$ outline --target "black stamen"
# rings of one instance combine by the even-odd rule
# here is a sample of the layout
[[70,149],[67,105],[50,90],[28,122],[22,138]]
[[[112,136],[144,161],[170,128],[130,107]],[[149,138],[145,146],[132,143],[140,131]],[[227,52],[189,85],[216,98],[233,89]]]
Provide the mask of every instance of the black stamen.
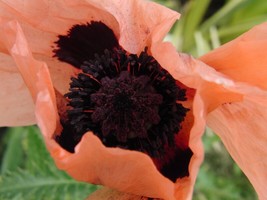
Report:
[[86,131],[93,131],[103,142],[106,146],[115,147],[117,146],[122,148],[141,151],[146,153],[153,157],[163,157],[165,145],[174,146],[174,136],[178,133],[181,128],[180,124],[183,120],[188,110],[176,101],[185,101],[185,91],[177,86],[175,81],[169,73],[161,67],[153,57],[148,55],[145,49],[139,56],[130,54],[121,49],[116,49],[112,51],[105,50],[103,55],[96,55],[93,60],[84,61],[81,67],[82,71],[78,76],[71,79],[70,88],[70,92],[65,95],[69,100],[69,106],[73,108],[67,111],[68,115],[68,121],[62,124],[71,124],[73,128],[65,130],[70,134],[62,134],[74,138],[72,144],[64,147],[73,152],[75,146]]

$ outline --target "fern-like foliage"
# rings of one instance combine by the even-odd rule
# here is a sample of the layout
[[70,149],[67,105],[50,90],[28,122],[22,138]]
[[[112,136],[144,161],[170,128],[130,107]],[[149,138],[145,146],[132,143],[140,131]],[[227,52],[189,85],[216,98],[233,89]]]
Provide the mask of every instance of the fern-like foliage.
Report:
[[[77,200],[83,200],[92,192],[96,190],[97,186],[92,185],[75,181],[65,173],[57,169],[45,147],[40,134],[36,127],[31,127],[27,128],[16,128],[14,133],[14,128],[12,134],[22,134],[21,146],[22,148],[18,150],[23,152],[22,156],[24,157],[24,162],[20,163],[14,171],[14,165],[10,164],[12,167],[10,171],[6,169],[8,165],[5,165],[5,171],[0,176],[0,199],[3,200]],[[4,155],[3,163],[9,160],[13,160]],[[16,157],[18,154],[8,152],[8,156],[12,156]],[[7,143],[12,145],[12,140]],[[11,135],[9,139],[12,139]]]

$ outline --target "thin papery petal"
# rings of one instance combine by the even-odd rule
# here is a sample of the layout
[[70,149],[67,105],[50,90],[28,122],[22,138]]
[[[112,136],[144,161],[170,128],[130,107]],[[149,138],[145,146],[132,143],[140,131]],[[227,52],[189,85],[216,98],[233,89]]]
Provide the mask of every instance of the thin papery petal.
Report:
[[230,154],[240,167],[252,183],[260,199],[267,199],[266,185],[267,183],[267,163],[266,159],[267,155],[267,138],[266,134],[267,130],[266,124],[267,116],[267,94],[263,93],[262,95],[251,95],[245,96],[243,101],[221,105],[220,107],[209,114],[208,119],[208,125],[219,135]]
[[79,180],[93,183],[102,184],[120,191],[133,193],[145,196],[168,199],[174,199],[174,184],[158,172],[151,159],[146,155],[139,152],[124,150],[117,148],[106,148],[97,137],[90,133],[85,134],[80,142],[75,149],[75,153],[70,153],[61,148],[53,139],[55,134],[60,132],[58,125],[59,125],[57,111],[55,104],[55,96],[51,80],[48,69],[45,63],[37,61],[33,58],[22,31],[17,22],[13,21],[6,24],[3,34],[5,35],[5,45],[15,61],[33,97],[36,107],[36,116],[38,124],[45,138],[46,144],[57,165]]
[[146,155],[140,152],[123,150],[116,148],[105,148],[98,138],[91,133],[88,133],[83,136],[82,140],[75,149],[75,153],[65,158],[58,164],[60,168],[64,169],[76,179],[88,182],[99,183],[126,192],[144,196],[161,198],[166,199],[173,199],[174,186],[173,183],[166,178],[159,174],[151,159]]
[[[1,53],[0,49],[0,83],[1,87],[0,94],[0,113],[3,113],[0,117],[0,126],[22,126],[35,124],[36,122],[34,114],[34,105],[32,99],[28,90],[13,60],[9,54]],[[5,39],[2,33],[3,29],[2,23],[0,23],[0,45],[2,49],[2,52],[7,51],[2,44]]]
[[[49,73],[45,64],[37,61],[33,58],[23,34],[20,27],[16,21],[11,21],[9,22],[3,22],[1,28],[1,35],[2,45],[4,45],[15,62],[17,67],[20,72],[23,79],[31,94],[34,101],[36,107],[38,108],[40,102],[46,102],[41,109],[43,113],[44,111],[49,113],[45,118],[51,118],[52,123],[47,126],[51,129],[55,129],[55,124],[57,121],[57,116],[55,108],[55,97],[53,92],[53,88],[51,83]],[[50,107],[53,106],[53,109],[44,110]],[[52,105],[48,106],[46,105],[51,103]]]
[[[115,28],[117,23],[113,17],[108,13],[99,9],[92,5],[88,4],[85,6],[81,5],[77,0],[77,3],[70,6],[67,5],[71,2],[63,0],[51,1],[46,0],[28,1],[20,1],[4,0],[0,2],[0,7],[4,9],[10,11],[5,13],[1,14],[11,20],[16,19],[21,25],[23,29],[25,36],[29,41],[29,45],[33,53],[39,53],[47,55],[52,57],[53,53],[53,48],[51,48],[57,40],[59,35],[67,34],[67,33],[71,27],[77,24],[81,24],[90,22],[91,20],[100,21],[104,23],[109,26],[113,25]],[[114,31],[116,32],[116,28]]]
[[229,102],[238,102],[242,101],[244,94],[251,92],[251,87],[245,84],[237,83],[200,61],[195,59],[189,55],[177,53],[174,48],[170,43],[159,43],[153,45],[151,49],[154,56],[163,67],[170,72],[173,77],[181,82],[185,85],[196,90],[193,103],[194,124],[190,133],[189,146],[193,152],[193,156],[190,162],[189,169],[190,177],[179,180],[179,178],[176,183],[176,197],[182,196],[184,198],[191,198],[192,193],[198,170],[203,158],[203,149],[201,141],[201,137],[204,131],[206,123],[206,118],[209,112],[215,109],[222,104]]
[[215,79],[213,82],[206,82],[199,87],[198,92],[206,108],[207,123],[214,132],[219,135],[231,155],[247,176],[255,188],[261,200],[262,199],[266,199],[266,194],[264,185],[266,185],[266,163],[264,160],[267,154],[267,149],[262,148],[266,142],[267,139],[266,134],[267,129],[264,123],[267,119],[266,111],[267,99],[267,92],[255,87],[251,86],[247,84],[238,82],[231,82],[234,84],[226,84]]
[[150,46],[152,41],[157,42],[162,40],[170,29],[174,22],[178,19],[180,15],[178,13],[152,2],[140,0],[131,0],[127,1],[123,0],[118,0],[112,1],[112,5],[110,4],[110,0],[98,1],[96,0],[86,1],[92,3],[95,5],[100,5],[98,6],[111,13],[116,19],[119,25],[120,33],[119,41],[122,46],[128,51],[132,53],[140,53],[146,46]]
[[53,58],[44,56],[43,55],[35,54],[34,57],[39,60],[42,61],[43,61],[47,64],[51,78],[53,85],[53,86],[59,93],[63,95],[69,92],[69,85],[71,77],[75,76],[78,74],[78,70],[67,63],[61,62]]
[[192,119],[193,123],[193,127],[191,127],[189,141],[189,146],[192,151],[193,151],[193,155],[190,161],[189,168],[189,177],[185,177],[181,179],[177,179],[175,185],[175,195],[176,199],[187,200],[192,199],[194,187],[195,182],[197,177],[198,171],[203,160],[204,154],[203,146],[201,138],[205,128],[205,117],[203,114],[205,108],[202,100],[197,93],[196,93],[194,97],[194,101],[192,110],[193,110],[194,119]]
[[267,40],[267,23],[262,24],[257,26],[252,29],[236,39],[216,49],[200,58],[204,62],[219,71],[237,81],[249,83],[267,90],[267,83],[266,79],[267,75],[267,58],[266,54]]
[[53,58],[53,50],[59,34],[66,34],[71,27],[76,24],[86,23],[91,20],[99,20],[103,18],[112,21],[112,16],[106,14],[93,6],[89,5],[86,7],[81,6],[67,7],[64,1],[47,1],[1,1],[0,6],[1,10],[0,15],[10,20],[15,19],[21,24],[24,33],[29,42],[29,46],[35,57],[47,63],[50,71],[54,87],[62,94],[66,93],[68,90],[70,77],[75,75],[75,69],[71,66],[69,64],[60,62],[55,58]]
[[[205,127],[205,116],[203,112],[205,112],[205,108],[203,105],[202,99],[196,93],[195,95],[192,109],[193,111],[194,119],[191,120],[194,122],[193,127],[189,127],[191,128],[189,137],[189,148],[193,151],[193,155],[190,161],[189,168],[189,176],[181,179],[177,179],[175,186],[175,194],[177,199],[191,199],[193,192],[193,188],[200,165],[203,160],[203,155],[204,155],[201,137],[204,131]],[[168,43],[160,43],[152,45],[151,51],[154,56],[157,60],[175,79],[192,88],[198,84],[194,81],[198,81],[194,77],[193,71],[193,67],[187,61],[187,57],[182,57],[178,54],[173,46]],[[202,78],[198,77],[199,81]],[[186,78],[186,81],[182,80]],[[187,77],[185,76],[190,75]]]
[[[195,59],[189,55],[176,52],[176,51],[173,45],[167,42],[163,43],[156,43],[152,46],[151,50],[154,56],[157,60],[175,79],[180,81],[185,85],[191,88],[197,89],[201,95],[201,98],[204,98],[205,104],[207,106],[206,110],[210,111],[214,109],[218,106],[225,102],[233,101],[237,101],[242,98],[240,92],[235,90],[235,82],[223,74],[215,70],[199,60]],[[219,96],[214,95],[215,93],[220,94]],[[211,100],[207,97],[212,97],[213,99]]]
[[[63,0],[51,1],[45,0],[25,1],[4,0],[0,2],[0,16],[4,17],[11,20],[16,19],[21,25],[24,33],[29,43],[30,48],[35,56],[41,54],[38,58],[47,63],[50,71],[54,87],[63,94],[67,91],[69,85],[64,83],[69,82],[69,75],[75,75],[75,70],[67,64],[57,62],[56,58],[52,58],[55,44],[54,42],[58,40],[58,35],[66,35],[70,28],[77,24],[84,24],[93,21],[101,21],[113,30],[123,48],[132,53],[140,53],[146,46],[150,46],[152,40],[157,41],[161,40],[169,30],[171,26],[179,16],[179,14],[164,7],[154,3],[141,0],[132,0],[126,1],[116,0],[112,1],[108,0],[104,1],[84,0],[69,1]],[[67,76],[62,76],[62,73],[53,73],[65,69]]]
[[[64,0],[50,1],[45,0],[25,1],[3,0],[0,5],[11,12],[15,14],[17,19],[21,22],[29,23],[35,28],[45,32],[50,32],[50,40],[53,35],[66,34],[71,27],[76,24],[88,23],[92,20],[97,21],[101,21],[112,29],[123,47],[130,52],[134,53],[141,52],[144,48],[146,46],[150,45],[151,40],[156,41],[162,40],[171,27],[172,25],[179,16],[179,14],[171,10],[152,2],[140,0],[130,0],[126,1],[122,0],[106,0],[102,1],[90,0],[84,0],[68,1]],[[27,38],[28,31],[25,32]]]
[[[260,199],[266,199],[267,195],[266,191],[267,175],[266,171],[267,165],[266,159],[267,153],[266,145],[267,141],[266,131],[267,132],[266,122],[267,118],[267,100],[266,92],[259,89],[267,90],[267,84],[266,80],[267,72],[267,59],[266,55],[267,37],[267,22],[255,27],[251,30],[236,39],[209,53],[200,58],[204,62],[208,64],[217,70],[227,75],[236,81],[244,82],[245,84],[235,82],[234,90],[239,91],[242,95],[241,101],[233,102],[230,99],[209,114],[207,120],[208,124],[220,137],[231,155],[250,180],[257,192]],[[211,102],[213,97],[208,97],[208,95],[203,96]]]

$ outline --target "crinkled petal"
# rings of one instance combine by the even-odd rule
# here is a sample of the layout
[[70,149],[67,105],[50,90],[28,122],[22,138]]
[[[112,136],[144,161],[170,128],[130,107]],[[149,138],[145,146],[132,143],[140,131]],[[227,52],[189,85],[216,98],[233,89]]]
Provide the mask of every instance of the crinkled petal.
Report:
[[[181,179],[177,179],[175,186],[175,195],[177,199],[191,199],[193,192],[193,188],[200,165],[203,160],[203,155],[204,155],[202,142],[201,141],[201,137],[204,131],[205,127],[205,116],[203,113],[205,110],[202,100],[196,92],[194,97],[193,108],[192,107],[194,117],[193,122],[194,122],[193,127],[190,127],[189,144],[190,149],[194,152],[190,162],[189,167],[189,176]],[[171,44],[167,43],[155,43],[151,49],[152,54],[161,65],[164,68],[177,80],[189,87],[194,88],[196,79],[194,79],[193,70],[189,63],[187,57],[182,57],[177,53],[175,49]],[[184,77],[187,69],[189,77]],[[183,78],[187,78],[191,80],[188,81],[184,81]]]
[[204,62],[218,71],[228,76],[237,81],[244,82],[260,87],[267,90],[267,83],[266,79],[267,75],[267,58],[266,54],[267,40],[267,23],[262,24],[257,26],[252,29],[234,40],[212,51],[200,58]]
[[0,83],[1,87],[0,94],[0,113],[2,113],[0,117],[0,126],[18,126],[31,125],[36,123],[34,112],[34,105],[32,99],[28,90],[19,72],[16,67],[14,60],[12,59],[10,55],[6,54],[6,50],[2,44],[5,39],[2,33],[4,26],[0,22],[0,47],[1,45],[0,54]]
[[0,8],[1,8],[10,12],[0,13],[5,17],[11,20],[16,19],[21,25],[26,38],[28,39],[30,48],[31,48],[33,53],[37,53],[46,55],[52,57],[53,53],[53,49],[54,43],[58,39],[58,35],[66,34],[71,27],[76,24],[80,24],[90,22],[91,20],[102,21],[108,25],[114,24],[115,27],[117,23],[111,15],[89,4],[86,6],[81,5],[78,0],[76,4],[72,3],[72,6],[68,5],[71,1],[59,0],[55,1],[43,0],[29,1],[31,0],[22,1],[4,0],[0,2]]
[[212,111],[225,102],[235,102],[242,101],[242,96],[249,91],[246,84],[236,84],[233,80],[218,72],[204,63],[186,54],[180,54],[176,52],[174,47],[169,43],[156,43],[152,46],[151,51],[154,56],[164,69],[165,68],[176,80],[181,82],[188,87],[197,90],[194,96],[193,105],[194,124],[190,132],[189,142],[189,146],[193,152],[189,167],[189,171],[190,177],[176,180],[176,198],[189,199],[192,197],[193,187],[195,182],[199,167],[203,159],[203,149],[201,139],[201,137],[204,132],[207,114]]
[[55,133],[60,133],[59,121],[56,107],[54,91],[48,69],[45,63],[38,61],[33,58],[21,29],[17,22],[13,21],[6,24],[3,34],[6,40],[5,45],[11,55],[15,61],[19,70],[24,78],[25,82],[31,93],[36,106],[36,114],[37,122],[45,138],[46,144],[58,167],[65,170],[76,179],[92,183],[102,184],[120,191],[132,193],[145,196],[169,199],[174,199],[174,185],[171,181],[164,177],[158,172],[151,159],[146,155],[139,152],[124,150],[117,148],[106,148],[97,137],[90,133],[85,134],[80,142],[75,149],[75,153],[70,153],[61,148],[54,140]]
[[[250,180],[258,194],[260,199],[266,199],[267,195],[265,186],[267,183],[267,174],[266,172],[267,164],[266,160],[267,152],[266,146],[267,142],[267,128],[266,124],[267,118],[266,106],[267,106],[266,98],[267,81],[266,83],[267,71],[267,59],[266,55],[267,37],[267,22],[255,27],[246,33],[236,39],[209,53],[200,58],[204,62],[233,79],[244,84],[236,83],[233,89],[242,92],[242,100],[238,102],[231,102],[231,100],[226,101],[216,109],[208,115],[208,124],[220,137],[231,155]],[[204,96],[212,102],[212,97]]]
[[[110,27],[115,33],[119,39],[121,45],[127,50],[133,53],[136,53],[141,51],[150,44],[151,40],[156,41],[162,40],[173,24],[179,16],[179,14],[171,10],[152,2],[140,0],[105,0],[101,1],[93,0],[79,0],[73,1],[59,0],[55,1],[41,0],[31,1],[3,0],[0,5],[14,13],[22,22],[30,23],[35,28],[45,32],[50,32],[56,35],[65,34],[73,25],[77,24],[86,23],[92,20],[101,21]],[[26,38],[28,33],[26,32]]]
[[100,183],[106,186],[130,193],[137,194],[142,196],[155,197],[166,199],[173,199],[174,185],[173,183],[159,173],[152,161],[148,156],[140,152],[123,150],[118,148],[107,148],[102,144],[98,138],[91,133],[88,133],[83,136],[82,140],[75,149],[75,153],[67,157],[62,159],[58,166],[66,171],[71,175],[78,180],[99,184]]
[[[175,47],[170,43],[166,42],[164,43],[156,43],[152,46],[151,50],[153,55],[162,66],[177,80],[178,80],[188,87],[198,90],[199,94],[201,94],[206,106],[209,106],[204,110],[210,111],[225,102],[234,101],[240,100],[239,92],[234,89],[235,83],[232,79],[217,71],[199,60],[195,59],[191,56],[186,54],[176,52]],[[213,94],[215,93],[221,94],[219,97]],[[207,97],[212,97],[212,101],[211,99]]]
[[54,110],[52,111],[51,109],[45,110],[48,106],[39,107],[43,112],[47,112],[50,114],[45,117],[47,118],[51,118],[54,123],[49,123],[48,128],[50,125],[50,129],[55,129],[55,124],[57,120],[57,116],[55,108],[55,97],[54,92],[50,79],[49,72],[45,63],[37,61],[33,58],[23,34],[20,27],[16,21],[11,21],[7,22],[3,22],[1,25],[1,39],[2,45],[6,48],[20,72],[23,79],[30,92],[35,104],[35,110],[39,111],[38,110],[39,103],[38,100],[51,103],[52,102]]
[[[164,7],[154,3],[141,0],[107,0],[103,1],[89,0],[77,0],[73,1],[61,0],[54,1],[44,0],[27,1],[9,0],[4,0],[0,2],[0,16],[4,17],[11,20],[16,19],[20,23],[34,55],[41,54],[40,58],[46,63],[50,62],[48,65],[54,86],[60,93],[64,94],[68,89],[69,85],[64,83],[69,81],[70,76],[75,75],[75,70],[70,65],[58,62],[56,58],[52,58],[54,42],[58,40],[58,35],[66,35],[68,30],[74,25],[90,22],[92,20],[97,21],[101,21],[111,28],[118,38],[121,45],[130,52],[135,53],[141,52],[145,46],[150,46],[151,42],[162,40],[175,21],[179,16],[179,14]],[[54,73],[63,70],[67,73]]]
[[162,41],[165,36],[170,29],[174,22],[179,18],[179,14],[158,4],[152,2],[140,0],[131,0],[127,1],[123,0],[118,0],[112,1],[112,5],[110,4],[110,0],[99,1],[95,0],[87,0],[87,2],[91,2],[95,5],[99,5],[99,7],[103,8],[107,11],[111,13],[116,19],[119,25],[120,36],[119,41],[122,46],[127,50],[132,53],[138,53],[142,51],[146,46],[150,46],[152,41],[155,42]]
[[189,168],[189,177],[185,177],[181,179],[177,179],[175,185],[175,195],[176,199],[183,200],[187,200],[192,199],[193,194],[194,186],[200,165],[202,163],[204,155],[203,146],[201,138],[205,128],[205,118],[202,114],[204,111],[204,107],[202,99],[199,96],[197,92],[194,97],[193,107],[192,108],[194,117],[193,122],[193,126],[188,127],[188,131],[190,132],[189,137],[189,143],[188,145],[193,152],[193,155],[190,161]]
[[263,93],[262,95],[257,95],[245,96],[242,102],[235,102],[222,105],[208,115],[208,126],[210,127],[219,135],[227,149],[233,158],[252,183],[260,199],[267,199],[266,185],[267,183],[267,142],[267,129],[266,125],[267,115],[267,93]]

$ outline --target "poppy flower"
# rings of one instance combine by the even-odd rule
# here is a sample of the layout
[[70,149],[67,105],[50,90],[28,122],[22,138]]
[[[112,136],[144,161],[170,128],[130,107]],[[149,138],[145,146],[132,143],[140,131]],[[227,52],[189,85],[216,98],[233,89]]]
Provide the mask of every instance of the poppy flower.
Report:
[[[171,44],[161,41],[180,14],[153,3],[139,0],[111,1],[77,0],[73,2],[62,0],[52,1],[17,1],[5,0],[0,2],[1,16],[0,49],[2,90],[1,95],[1,110],[5,115],[1,116],[1,126],[27,125],[37,123],[43,134],[47,147],[59,168],[66,171],[75,179],[96,184],[101,184],[120,191],[150,197],[168,199],[190,199],[199,167],[203,159],[203,150],[201,139],[207,121],[210,126],[221,136],[229,151],[250,179],[260,197],[264,197],[263,185],[265,164],[262,156],[267,154],[263,147],[258,157],[252,157],[251,152],[263,146],[264,125],[259,123],[266,119],[262,108],[266,105],[266,89],[252,82],[231,75],[232,71],[224,72],[226,61],[216,51],[201,58],[202,62],[188,55],[177,53]],[[248,134],[241,144],[237,141],[228,141],[228,137],[240,137],[239,128]],[[242,110],[257,114],[257,127],[251,118],[239,116]],[[252,37],[248,37],[249,42],[255,43],[266,30],[260,28],[259,38],[252,29]],[[253,54],[252,59],[258,59],[261,65],[264,57]],[[254,142],[251,148],[242,148],[249,140]],[[262,64],[255,76],[264,68]],[[237,43],[226,51],[239,45],[238,39]],[[249,156],[249,165],[244,161]],[[242,63],[235,60],[237,66]],[[251,43],[248,48],[255,48]]]

